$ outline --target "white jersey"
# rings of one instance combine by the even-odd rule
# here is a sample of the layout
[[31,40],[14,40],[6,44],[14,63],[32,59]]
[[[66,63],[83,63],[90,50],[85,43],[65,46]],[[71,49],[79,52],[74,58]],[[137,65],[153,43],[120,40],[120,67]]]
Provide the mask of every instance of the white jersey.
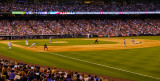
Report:
[[37,43],[34,43],[29,47],[35,46],[35,48]]
[[8,46],[11,47],[11,42],[10,43],[9,41]]
[[108,35],[108,39],[110,39],[110,35]]
[[28,45],[28,40],[26,40],[26,45]]
[[8,46],[11,51],[11,42],[10,43],[9,41]]
[[134,42],[134,39],[131,39],[131,42]]
[[87,34],[87,38],[89,38],[90,34]]
[[36,44],[37,43],[33,43],[32,46],[35,46]]
[[142,42],[134,42],[134,44],[140,44]]
[[52,41],[52,38],[50,36],[50,41]]
[[28,43],[28,40],[26,40],[26,43]]
[[52,41],[52,37],[50,37],[50,44]]

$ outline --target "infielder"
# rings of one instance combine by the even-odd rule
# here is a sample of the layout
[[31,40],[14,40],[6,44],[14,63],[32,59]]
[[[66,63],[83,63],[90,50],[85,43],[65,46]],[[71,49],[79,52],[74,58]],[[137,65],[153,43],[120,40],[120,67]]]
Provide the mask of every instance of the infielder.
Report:
[[28,45],[28,40],[25,41],[26,45],[27,47]]
[[136,42],[135,40],[134,44],[139,44],[143,42]]
[[133,38],[131,39],[131,43],[134,43],[135,42]]
[[37,43],[36,42],[34,43],[29,47],[35,46],[35,48]]
[[135,44],[139,44],[143,42],[138,42],[134,41],[133,37],[131,40],[131,43]]
[[110,39],[110,35],[108,33],[108,39]]
[[52,41],[52,37],[48,38],[50,39],[50,45]]
[[89,39],[90,34],[87,34],[87,38]]
[[124,37],[124,46],[126,46],[126,41]]
[[11,50],[11,44],[10,40],[8,44],[9,50]]

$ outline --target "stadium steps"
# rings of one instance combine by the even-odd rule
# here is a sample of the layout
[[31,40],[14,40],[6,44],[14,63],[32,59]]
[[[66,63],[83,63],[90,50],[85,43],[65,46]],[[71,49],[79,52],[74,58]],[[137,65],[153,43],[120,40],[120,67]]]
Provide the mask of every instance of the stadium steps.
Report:
[[54,35],[56,33],[50,28],[51,27],[47,25],[47,28],[51,30]]

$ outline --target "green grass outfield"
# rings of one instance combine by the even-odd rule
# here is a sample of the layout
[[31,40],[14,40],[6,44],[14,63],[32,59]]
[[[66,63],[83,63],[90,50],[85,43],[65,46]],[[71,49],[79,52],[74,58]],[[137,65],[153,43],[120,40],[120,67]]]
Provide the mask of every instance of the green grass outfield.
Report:
[[[16,47],[12,47],[12,50],[8,50],[8,46],[5,44],[0,44],[0,54],[6,56],[26,62],[34,64],[39,64],[47,66],[55,66],[57,67],[71,70],[84,72],[97,74],[110,76],[127,79],[137,81],[160,81],[160,47],[156,47],[142,48],[135,49],[115,50],[95,51],[91,51],[71,52],[34,52],[23,49]],[[64,41],[64,40],[69,42],[69,43],[65,45],[78,45],[83,44],[83,45],[87,44],[91,44],[95,41],[89,40],[91,41],[86,41],[82,40],[82,38],[77,39],[71,38],[73,39],[55,39],[55,41]],[[147,39],[160,40],[160,36],[148,36],[144,37],[134,37],[136,39]],[[42,45],[49,42],[49,39],[45,39],[42,41],[36,40],[37,41],[39,45]],[[24,45],[24,40],[17,40],[21,42],[16,42],[14,43],[18,44]],[[107,44],[114,43],[116,42],[107,42],[101,41],[100,43]],[[28,40],[33,43],[35,40]],[[118,37],[118,38],[123,39],[124,37]],[[131,37],[126,37],[124,38],[133,38]],[[62,46],[61,44],[58,45]]]

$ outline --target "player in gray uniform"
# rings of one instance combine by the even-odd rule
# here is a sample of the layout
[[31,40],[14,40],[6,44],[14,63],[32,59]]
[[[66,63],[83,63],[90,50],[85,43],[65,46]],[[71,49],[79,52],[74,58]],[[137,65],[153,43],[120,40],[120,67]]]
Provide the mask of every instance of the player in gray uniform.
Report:
[[50,39],[50,45],[52,41],[52,37],[48,38]]
[[108,39],[110,39],[110,35],[108,33]]
[[28,45],[28,40],[25,41],[26,45],[27,47]]
[[143,42],[136,42],[135,40],[134,44],[139,44]]
[[124,37],[124,46],[126,46],[126,41]]
[[136,42],[132,37],[131,42],[131,43],[135,44],[139,44],[143,42]]
[[8,44],[9,50],[11,50],[11,44],[10,40]]
[[35,48],[37,43],[36,42],[34,43],[29,47],[35,46]]
[[87,38],[89,39],[90,34],[87,34]]
[[131,39],[131,43],[134,43],[135,42],[133,38]]

